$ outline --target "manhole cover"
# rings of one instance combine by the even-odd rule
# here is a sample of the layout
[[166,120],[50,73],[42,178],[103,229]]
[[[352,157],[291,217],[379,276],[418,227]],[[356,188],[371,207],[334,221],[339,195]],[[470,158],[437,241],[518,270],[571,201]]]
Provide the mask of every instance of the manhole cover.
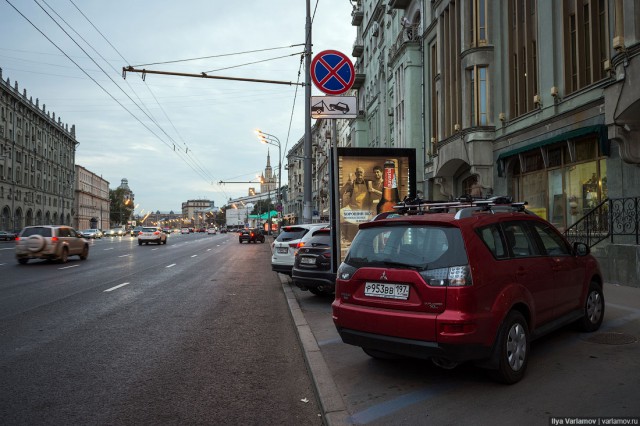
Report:
[[637,342],[637,338],[634,336],[629,334],[612,332],[604,332],[602,333],[598,333],[589,337],[590,338],[583,339],[588,342],[593,343],[611,345],[618,345],[631,344]]

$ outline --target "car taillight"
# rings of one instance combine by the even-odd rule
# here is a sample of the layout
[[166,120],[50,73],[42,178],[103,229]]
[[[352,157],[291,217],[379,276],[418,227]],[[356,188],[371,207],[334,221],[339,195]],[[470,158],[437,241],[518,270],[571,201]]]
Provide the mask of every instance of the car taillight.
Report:
[[254,235],[253,231],[251,234],[250,232],[250,236],[253,237]]
[[154,235],[158,235],[161,233],[159,231],[155,231],[154,234]]
[[420,274],[428,285],[432,286],[453,287],[472,286],[472,280],[469,265],[463,265],[461,266],[455,266],[433,269],[421,271]]
[[51,241],[53,242],[57,242],[58,241],[58,237],[54,237],[56,236],[52,237]]
[[330,252],[326,252],[322,253],[322,255],[324,258],[330,259],[332,257],[332,253]]
[[289,247],[296,249],[294,248],[297,248],[299,243],[291,243],[290,242]]
[[20,237],[16,236],[15,239],[16,242],[20,240]]

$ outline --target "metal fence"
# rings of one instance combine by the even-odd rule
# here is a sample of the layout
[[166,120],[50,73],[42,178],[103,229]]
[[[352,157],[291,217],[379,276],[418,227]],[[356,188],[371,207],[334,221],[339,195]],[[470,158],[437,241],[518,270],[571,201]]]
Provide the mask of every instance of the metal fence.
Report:
[[565,235],[570,242],[585,242],[590,248],[609,237],[611,244],[615,242],[640,245],[640,228],[639,224],[640,218],[640,197],[628,197],[626,198],[606,199],[566,230]]

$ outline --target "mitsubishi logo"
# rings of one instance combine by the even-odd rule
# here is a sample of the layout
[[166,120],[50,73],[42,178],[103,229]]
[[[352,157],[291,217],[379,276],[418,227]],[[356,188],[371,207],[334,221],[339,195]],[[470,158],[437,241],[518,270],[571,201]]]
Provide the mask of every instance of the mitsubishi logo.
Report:
[[388,280],[386,275],[386,271],[383,271],[383,272],[380,277],[379,279],[382,280],[386,280],[384,281]]

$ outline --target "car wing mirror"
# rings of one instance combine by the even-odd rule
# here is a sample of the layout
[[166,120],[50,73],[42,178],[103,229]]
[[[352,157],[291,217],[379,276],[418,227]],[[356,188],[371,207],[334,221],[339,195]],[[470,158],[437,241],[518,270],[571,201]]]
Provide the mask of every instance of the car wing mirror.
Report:
[[576,242],[573,244],[573,248],[575,255],[580,256],[585,256],[589,254],[590,253],[590,249],[588,245],[582,242]]

